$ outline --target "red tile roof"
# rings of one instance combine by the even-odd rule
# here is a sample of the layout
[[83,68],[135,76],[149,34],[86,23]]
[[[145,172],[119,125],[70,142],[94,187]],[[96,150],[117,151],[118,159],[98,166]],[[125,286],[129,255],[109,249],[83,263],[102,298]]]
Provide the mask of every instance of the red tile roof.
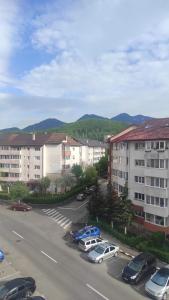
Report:
[[35,136],[35,141],[32,134],[24,133],[18,134],[0,134],[0,145],[5,146],[42,146],[46,144],[60,144],[64,141],[67,141],[66,144],[70,146],[80,146],[80,143],[79,143],[71,137],[66,135],[65,133],[46,133],[48,134],[40,133],[36,133]]
[[[169,118],[165,118],[161,119],[153,119],[146,122],[134,129],[126,133],[125,130],[123,135],[123,131],[120,136],[118,135],[113,137],[112,142],[129,141],[136,141],[141,140],[139,141],[150,140],[169,140]],[[111,138],[110,141],[111,143]]]

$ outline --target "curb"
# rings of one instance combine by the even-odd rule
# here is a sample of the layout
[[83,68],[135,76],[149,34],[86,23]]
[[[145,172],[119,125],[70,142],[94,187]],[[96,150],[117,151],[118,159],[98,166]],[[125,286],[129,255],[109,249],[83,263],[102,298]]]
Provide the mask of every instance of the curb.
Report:
[[118,250],[121,251],[119,252],[129,257],[134,258],[136,256],[129,254],[129,253],[122,250],[122,249]]

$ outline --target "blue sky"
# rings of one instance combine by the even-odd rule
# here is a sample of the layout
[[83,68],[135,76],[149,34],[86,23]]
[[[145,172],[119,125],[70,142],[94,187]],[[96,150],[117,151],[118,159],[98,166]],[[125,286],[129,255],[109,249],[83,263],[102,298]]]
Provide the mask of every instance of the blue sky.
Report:
[[122,112],[126,112],[132,115],[141,114],[157,117],[168,117],[169,100],[169,0],[145,0],[139,1],[129,0],[14,0],[0,1],[0,19],[1,23],[0,32],[1,41],[0,58],[0,128],[16,126],[23,127],[50,117],[54,117],[66,122],[74,121],[86,113],[93,113],[107,117],[111,117]]

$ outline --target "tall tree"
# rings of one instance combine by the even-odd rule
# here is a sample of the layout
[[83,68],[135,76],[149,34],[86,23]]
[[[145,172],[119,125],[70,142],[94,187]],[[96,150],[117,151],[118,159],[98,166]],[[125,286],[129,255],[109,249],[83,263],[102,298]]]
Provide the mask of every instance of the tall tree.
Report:
[[102,177],[103,176],[107,176],[108,166],[108,155],[106,154],[105,156],[101,157],[101,158],[98,163],[95,164],[96,169],[98,173],[98,175]]
[[96,190],[91,196],[88,203],[88,208],[89,214],[93,217],[103,218],[105,209],[105,203],[106,201],[103,194],[102,193],[100,188],[98,184],[96,186]]
[[50,179],[48,177],[44,177],[40,179],[39,183],[40,191],[42,194],[46,194],[48,187],[49,189],[50,183]]
[[97,171],[95,167],[93,166],[88,166],[84,173],[84,176],[87,184],[95,184],[97,181]]
[[81,177],[82,177],[83,173],[82,167],[80,165],[74,164],[76,165],[73,165],[71,170],[72,174],[74,174],[77,180],[78,182]]

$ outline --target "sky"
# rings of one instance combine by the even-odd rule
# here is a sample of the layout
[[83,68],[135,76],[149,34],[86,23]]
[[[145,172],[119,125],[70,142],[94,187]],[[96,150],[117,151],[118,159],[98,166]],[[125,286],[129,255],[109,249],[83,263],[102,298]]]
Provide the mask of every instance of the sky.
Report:
[[110,118],[120,113],[126,112],[132,115],[142,114],[154,117],[169,117],[169,0],[143,0],[139,1],[133,0],[0,0],[0,128],[17,126],[21,128],[48,118],[56,118],[65,122],[73,122],[85,114],[95,114]]

